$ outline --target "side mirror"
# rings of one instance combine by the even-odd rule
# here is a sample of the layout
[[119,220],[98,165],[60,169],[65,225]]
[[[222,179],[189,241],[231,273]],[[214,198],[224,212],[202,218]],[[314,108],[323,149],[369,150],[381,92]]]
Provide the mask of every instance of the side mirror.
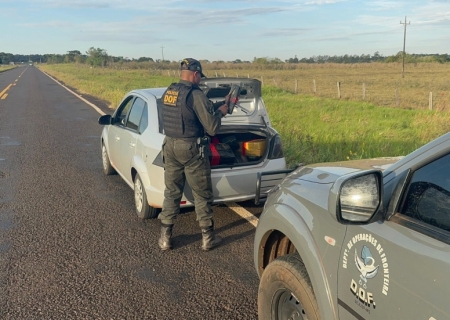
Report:
[[99,116],[98,123],[101,125],[111,125],[112,123],[112,119],[111,115],[104,115],[100,117]]
[[338,178],[330,191],[329,204],[329,210],[336,215],[337,220],[344,224],[363,224],[371,222],[382,207],[383,181],[382,171],[377,170],[370,170]]

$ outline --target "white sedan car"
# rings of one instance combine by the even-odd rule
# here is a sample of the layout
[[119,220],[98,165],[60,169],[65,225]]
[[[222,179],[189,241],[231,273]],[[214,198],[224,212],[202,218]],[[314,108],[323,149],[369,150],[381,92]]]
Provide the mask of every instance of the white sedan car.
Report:
[[[222,125],[218,134],[211,139],[211,160],[214,203],[237,202],[255,198],[255,185],[258,172],[260,173],[286,169],[280,136],[272,127],[261,94],[261,82],[254,79],[232,78],[203,79],[200,85],[212,102],[223,100],[230,90],[231,84],[238,84],[241,88],[239,104],[231,114],[222,119]],[[164,196],[164,170],[161,149],[164,137],[162,118],[162,103],[160,99],[166,88],[137,89],[127,93],[113,115],[102,115],[97,122],[104,126],[101,137],[102,162],[104,174],[109,175],[117,172],[134,191],[135,207],[138,217],[145,219],[157,217],[162,207]],[[181,203],[181,207],[194,206],[192,192],[187,183]],[[280,174],[264,184],[260,190],[262,197],[285,176]]]

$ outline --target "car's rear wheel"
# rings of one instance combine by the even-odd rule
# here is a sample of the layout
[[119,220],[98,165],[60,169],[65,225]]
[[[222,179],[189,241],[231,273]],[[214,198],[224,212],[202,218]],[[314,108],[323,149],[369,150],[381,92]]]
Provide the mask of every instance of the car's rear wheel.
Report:
[[158,209],[148,205],[147,197],[144,186],[140,177],[137,173],[134,182],[134,192],[135,206],[136,212],[139,218],[144,219],[154,219],[159,215],[160,209]]
[[112,166],[110,162],[106,147],[102,141],[102,157],[103,171],[105,175],[111,175],[117,172],[115,170]]
[[276,259],[269,264],[264,271],[261,277],[258,294],[258,310],[259,320],[287,320],[289,319],[316,320],[320,319],[320,317],[317,303],[309,278],[302,262],[297,254],[291,254]]

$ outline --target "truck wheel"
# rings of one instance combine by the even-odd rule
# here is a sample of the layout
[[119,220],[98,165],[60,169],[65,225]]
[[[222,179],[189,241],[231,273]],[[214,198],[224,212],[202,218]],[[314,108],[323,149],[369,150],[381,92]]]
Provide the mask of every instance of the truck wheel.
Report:
[[320,318],[317,302],[308,276],[303,263],[297,254],[291,254],[276,259],[269,264],[264,271],[261,277],[258,294],[258,310],[259,320],[281,320],[296,319],[319,320]]
[[105,175],[111,175],[116,173],[110,162],[106,147],[105,146],[103,142],[102,143],[102,151],[101,149],[102,155],[102,159],[103,171]]
[[140,177],[136,172],[136,176],[134,182],[134,192],[135,206],[136,212],[139,218],[144,219],[152,219],[157,218],[161,210],[148,205],[147,197],[144,186]]

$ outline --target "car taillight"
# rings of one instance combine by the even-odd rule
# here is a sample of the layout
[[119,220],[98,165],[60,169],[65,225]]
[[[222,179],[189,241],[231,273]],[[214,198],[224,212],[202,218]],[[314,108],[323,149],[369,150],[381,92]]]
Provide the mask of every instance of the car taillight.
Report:
[[282,148],[282,144],[280,136],[278,134],[272,139],[271,146],[271,147],[268,158],[271,159],[283,158],[284,157]]

